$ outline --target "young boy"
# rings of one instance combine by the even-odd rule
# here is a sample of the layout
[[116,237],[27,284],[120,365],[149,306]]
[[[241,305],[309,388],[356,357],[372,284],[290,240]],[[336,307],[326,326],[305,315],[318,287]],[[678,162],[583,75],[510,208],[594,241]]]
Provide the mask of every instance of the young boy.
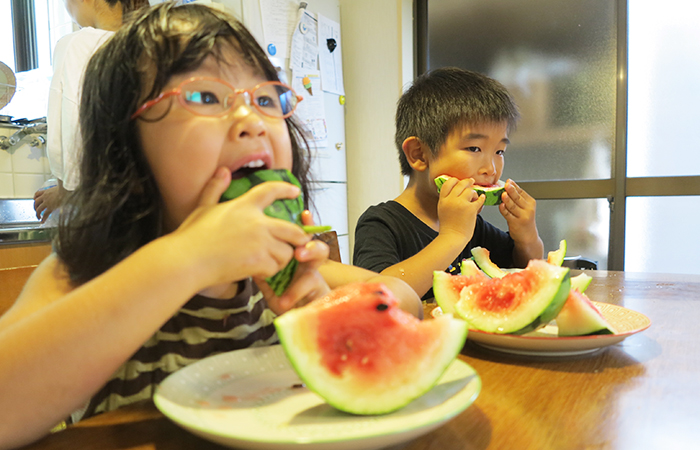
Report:
[[[525,267],[529,260],[543,257],[543,244],[538,234],[535,219],[536,201],[512,180],[508,179],[499,210],[507,222],[509,231],[505,232],[486,222],[479,214],[486,198],[475,193],[473,186],[495,184],[502,175],[509,130],[514,128],[519,116],[516,105],[507,91],[500,83],[483,75],[456,68],[441,68],[420,76],[399,100],[396,117],[396,139],[402,173],[410,178],[407,187],[396,199],[369,208],[359,219],[355,233],[354,264],[387,275],[396,276],[407,282],[424,300],[431,299],[433,272],[437,270],[455,270],[462,259],[471,257],[471,249],[480,246],[489,249],[492,261],[501,267]],[[434,180],[441,175],[450,176],[438,193]]]

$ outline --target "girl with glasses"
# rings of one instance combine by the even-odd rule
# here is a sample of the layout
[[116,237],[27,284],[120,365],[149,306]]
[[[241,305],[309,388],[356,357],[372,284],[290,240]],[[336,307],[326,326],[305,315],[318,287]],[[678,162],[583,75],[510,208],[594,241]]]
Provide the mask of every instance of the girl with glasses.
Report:
[[[168,3],[151,8],[120,29],[92,58],[87,69],[80,112],[84,149],[80,185],[67,200],[52,254],[34,271],[15,305],[0,320],[0,447],[15,447],[34,440],[68,417],[73,421],[150,397],[157,383],[179,368],[215,353],[277,343],[272,319],[277,315],[312,300],[341,285],[359,281],[382,281],[400,298],[403,308],[419,316],[422,310],[417,296],[403,281],[327,260],[329,248],[294,224],[264,215],[262,210],[277,199],[297,197],[299,188],[284,182],[265,182],[234,200],[218,203],[231,180],[258,169],[289,169],[301,181],[304,198],[308,199],[308,150],[292,114],[299,98],[278,79],[274,68],[246,28],[225,13],[199,5],[175,7]],[[263,280],[284,267],[294,256],[300,264],[291,286],[278,298]],[[305,223],[312,224],[307,211]]]

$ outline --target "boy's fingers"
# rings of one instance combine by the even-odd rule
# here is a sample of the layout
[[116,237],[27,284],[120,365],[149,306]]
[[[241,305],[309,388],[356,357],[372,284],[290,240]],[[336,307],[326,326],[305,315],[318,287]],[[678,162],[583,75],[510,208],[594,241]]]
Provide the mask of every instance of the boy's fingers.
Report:
[[231,178],[231,173],[226,167],[219,167],[215,172],[213,176],[206,184],[200,196],[199,206],[209,205],[213,205],[219,202],[220,197],[230,184]]

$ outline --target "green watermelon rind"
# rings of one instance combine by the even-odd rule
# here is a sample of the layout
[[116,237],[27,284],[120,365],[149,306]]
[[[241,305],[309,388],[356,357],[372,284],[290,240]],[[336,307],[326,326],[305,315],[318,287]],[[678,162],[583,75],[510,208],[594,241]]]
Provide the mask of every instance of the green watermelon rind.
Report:
[[582,273],[576,276],[571,277],[571,289],[578,289],[582,294],[586,290],[592,281],[592,277],[584,273]]
[[567,245],[566,240],[561,240],[559,246],[558,250],[548,252],[547,261],[552,264],[559,266],[562,266],[565,257],[567,252]]
[[433,282],[433,292],[436,302],[443,312],[444,313],[456,314],[455,306],[460,299],[459,292],[451,288],[450,282],[452,275],[443,271],[434,271]]
[[507,273],[490,260],[490,251],[482,247],[475,247],[471,249],[472,257],[479,268],[487,275],[492,278],[500,278],[504,277]]
[[[300,181],[287,169],[262,169],[254,172],[242,178],[232,180],[229,186],[220,198],[220,202],[232,200],[242,195],[256,185],[269,181],[284,181],[301,188]],[[304,210],[303,198],[300,194],[296,199],[278,199],[264,209],[264,213],[268,216],[288,221],[302,226],[301,214]],[[285,267],[273,276],[266,278],[266,281],[277,296],[281,296],[291,282],[298,266],[298,261],[293,258]]]
[[431,358],[425,361],[421,370],[411,375],[413,382],[402,391],[395,388],[386,391],[385,395],[368,397],[361,392],[343,392],[348,389],[326,370],[320,362],[319,352],[307,352],[294,345],[285,345],[286,342],[293,342],[296,331],[295,320],[299,327],[309,327],[304,314],[298,314],[303,308],[286,313],[276,318],[274,324],[284,351],[297,374],[307,387],[321,397],[331,406],[341,411],[358,415],[379,415],[386,414],[399,410],[431,390],[438,382],[440,378],[457,356],[463,347],[467,337],[468,329],[465,321],[455,318],[449,313],[433,319],[441,321],[440,328],[446,335],[442,345],[438,346],[435,352],[431,352]]
[[485,186],[474,185],[473,188],[477,195],[485,195],[486,198],[484,204],[486,206],[493,206],[498,205],[502,203],[502,195],[505,190],[505,182],[499,179],[495,186],[483,187]]
[[[505,182],[498,180],[495,186],[491,186],[487,187],[478,185],[473,185],[473,190],[479,195],[484,194],[486,198],[484,205],[489,206],[497,205],[502,203],[502,194],[505,190]],[[446,175],[442,175],[435,178],[434,182],[437,188],[438,194],[440,191],[442,186],[450,177]]]
[[577,302],[575,309],[579,310],[574,317],[566,317],[562,314],[558,315],[556,320],[558,329],[558,336],[563,337],[585,336],[598,335],[609,335],[617,333],[604,317],[600,311],[586,295],[579,291],[578,293],[572,292],[567,301]]
[[[522,305],[519,311],[510,311],[492,314],[487,311],[470,307],[469,294],[468,290],[462,290],[461,297],[455,308],[458,315],[468,322],[472,329],[499,334],[512,334],[521,335],[535,330],[544,326],[555,318],[563,307],[569,294],[571,284],[569,269],[552,265],[541,260],[541,264],[535,262],[536,267],[546,271],[542,284],[535,292],[531,293],[528,302]],[[522,270],[519,274],[533,269],[529,268]],[[506,277],[517,275],[515,274],[507,274]],[[532,261],[530,267],[534,267]]]

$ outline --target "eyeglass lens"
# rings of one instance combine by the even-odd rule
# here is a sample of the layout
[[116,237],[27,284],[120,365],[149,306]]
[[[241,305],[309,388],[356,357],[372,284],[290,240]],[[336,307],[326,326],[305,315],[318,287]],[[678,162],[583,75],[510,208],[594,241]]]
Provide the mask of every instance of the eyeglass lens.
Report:
[[[232,107],[236,94],[229,86],[212,80],[194,80],[184,84],[181,88],[181,96],[187,108],[200,115],[221,115]],[[293,111],[297,103],[297,97],[289,87],[279,84],[266,84],[257,88],[252,94],[252,103],[254,107],[264,114],[273,117],[284,117]]]

